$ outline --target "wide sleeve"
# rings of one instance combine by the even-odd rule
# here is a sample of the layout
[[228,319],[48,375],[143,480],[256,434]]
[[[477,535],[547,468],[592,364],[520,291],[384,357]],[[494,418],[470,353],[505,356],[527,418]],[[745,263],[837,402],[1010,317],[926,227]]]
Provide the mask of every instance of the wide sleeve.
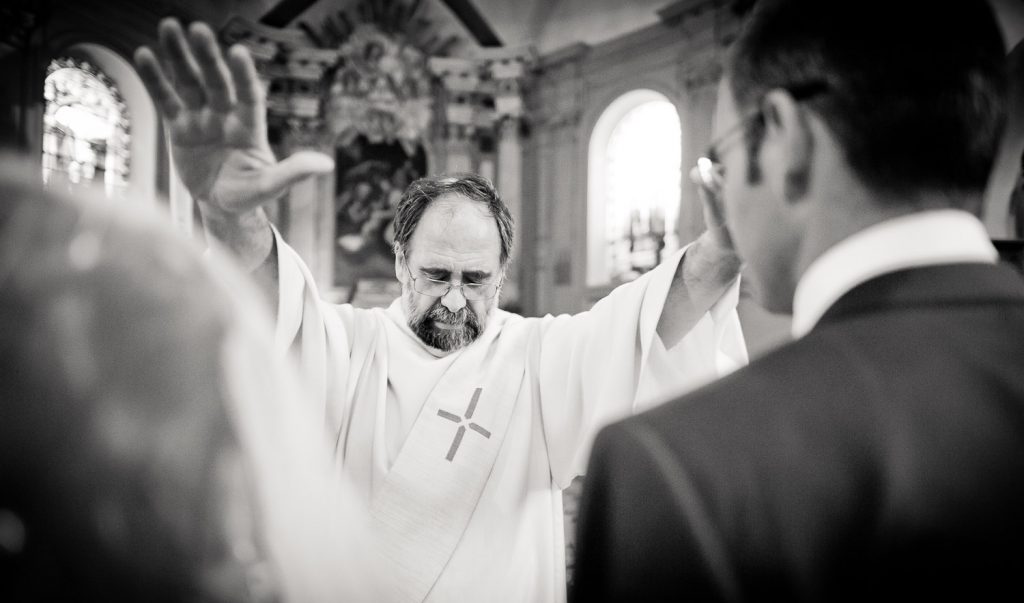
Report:
[[261,315],[258,327],[251,313],[240,307],[222,350],[224,398],[243,454],[252,508],[247,516],[258,523],[261,551],[273,565],[283,601],[323,602],[379,600],[376,590],[385,576],[383,567],[364,552],[373,545],[369,513],[353,483],[346,476],[337,474],[332,467],[330,441],[323,436],[321,418],[314,415],[310,406],[302,402],[308,398],[291,362],[272,353],[268,316]]
[[697,387],[746,363],[746,351],[735,309],[739,287],[734,283],[688,334],[672,349],[666,350],[657,335],[656,329],[672,279],[685,248],[654,270],[632,282],[618,287],[589,311],[574,315],[548,316],[540,319],[540,332],[531,349],[536,385],[553,479],[558,486],[566,488],[575,476],[582,474],[594,435],[603,425],[648,407],[655,402]]
[[275,336],[275,348],[282,355],[291,354],[298,362],[300,374],[310,398],[316,406],[314,410],[322,417],[329,434],[340,434],[349,415],[355,380],[351,375],[358,375],[360,363],[367,360],[377,331],[374,327],[376,322],[368,311],[357,309],[348,304],[332,304],[322,300],[309,270],[300,257],[274,230],[278,265],[279,297]]

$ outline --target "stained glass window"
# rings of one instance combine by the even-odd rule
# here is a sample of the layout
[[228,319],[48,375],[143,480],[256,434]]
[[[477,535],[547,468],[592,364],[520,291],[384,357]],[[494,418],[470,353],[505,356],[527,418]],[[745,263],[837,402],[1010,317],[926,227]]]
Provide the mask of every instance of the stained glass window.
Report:
[[612,282],[630,280],[654,267],[665,257],[679,247],[676,229],[680,199],[680,184],[681,139],[679,118],[674,105],[667,100],[649,100],[635,106],[626,112],[611,129],[604,155],[606,265]]
[[116,87],[106,76],[90,63],[69,58],[58,58],[49,65],[44,87],[45,108],[43,142],[43,179],[47,186],[71,189],[80,186],[101,185],[108,197],[119,198],[126,188],[130,170],[129,131],[129,117],[126,105]]

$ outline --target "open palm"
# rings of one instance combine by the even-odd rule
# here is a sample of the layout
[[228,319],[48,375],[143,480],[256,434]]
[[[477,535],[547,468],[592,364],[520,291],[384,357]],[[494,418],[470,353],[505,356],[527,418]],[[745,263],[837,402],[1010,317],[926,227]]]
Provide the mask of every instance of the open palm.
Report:
[[165,19],[160,23],[159,34],[162,63],[151,49],[143,47],[136,52],[135,59],[140,74],[163,119],[171,148],[172,158],[182,181],[194,197],[224,212],[238,214],[252,210],[280,196],[294,183],[310,175],[327,172],[334,168],[330,157],[310,151],[298,152],[280,163],[275,160],[267,139],[265,96],[251,56],[245,48],[236,45],[228,51],[226,60],[211,29],[203,23],[192,23],[187,35],[175,19]]

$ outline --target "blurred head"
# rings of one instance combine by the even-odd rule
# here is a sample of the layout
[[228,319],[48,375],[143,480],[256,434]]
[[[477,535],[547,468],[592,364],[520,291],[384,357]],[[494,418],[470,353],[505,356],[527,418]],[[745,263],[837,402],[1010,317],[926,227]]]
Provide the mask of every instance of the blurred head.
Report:
[[468,345],[482,333],[490,313],[498,304],[500,290],[511,255],[514,225],[509,211],[487,178],[472,174],[419,179],[407,188],[398,207],[395,222],[395,270],[402,287],[402,300],[410,327],[425,344],[443,351],[452,351]]
[[[0,332],[1,398],[0,423],[0,582],[11,600],[196,601],[250,601],[288,599],[296,582],[314,582],[304,571],[335,555],[301,526],[314,516],[320,532],[330,529],[323,510],[294,502],[325,497],[328,452],[308,443],[320,427],[300,427],[294,412],[298,398],[291,375],[272,353],[269,324],[249,284],[229,266],[202,260],[198,251],[138,205],[107,206],[102,199],[64,200],[0,172]],[[315,550],[303,554],[290,537]],[[292,401],[286,414],[275,398]]]
[[[772,309],[788,309],[797,279],[796,257],[809,238],[821,235],[809,225],[827,223],[817,211],[844,213],[860,222],[857,212],[889,214],[946,206],[977,213],[999,144],[1005,118],[1006,79],[1003,42],[989,4],[974,0],[888,2],[881,0],[822,2],[815,0],[761,0],[731,50],[720,90],[716,117],[717,153],[724,167],[723,199],[729,224],[765,305]],[[870,198],[872,203],[854,206],[857,197]]]

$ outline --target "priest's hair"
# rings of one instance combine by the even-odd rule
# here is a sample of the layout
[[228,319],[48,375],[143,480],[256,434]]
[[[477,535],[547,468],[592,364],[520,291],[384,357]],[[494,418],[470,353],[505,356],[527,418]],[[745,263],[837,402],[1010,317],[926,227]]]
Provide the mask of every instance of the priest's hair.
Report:
[[485,177],[470,173],[456,173],[422,178],[411,183],[404,192],[398,206],[394,223],[394,254],[403,261],[408,255],[408,246],[414,232],[426,208],[435,200],[445,195],[454,194],[461,195],[485,205],[495,220],[501,240],[500,262],[502,269],[506,268],[513,252],[514,221],[506,205],[491,182]]

